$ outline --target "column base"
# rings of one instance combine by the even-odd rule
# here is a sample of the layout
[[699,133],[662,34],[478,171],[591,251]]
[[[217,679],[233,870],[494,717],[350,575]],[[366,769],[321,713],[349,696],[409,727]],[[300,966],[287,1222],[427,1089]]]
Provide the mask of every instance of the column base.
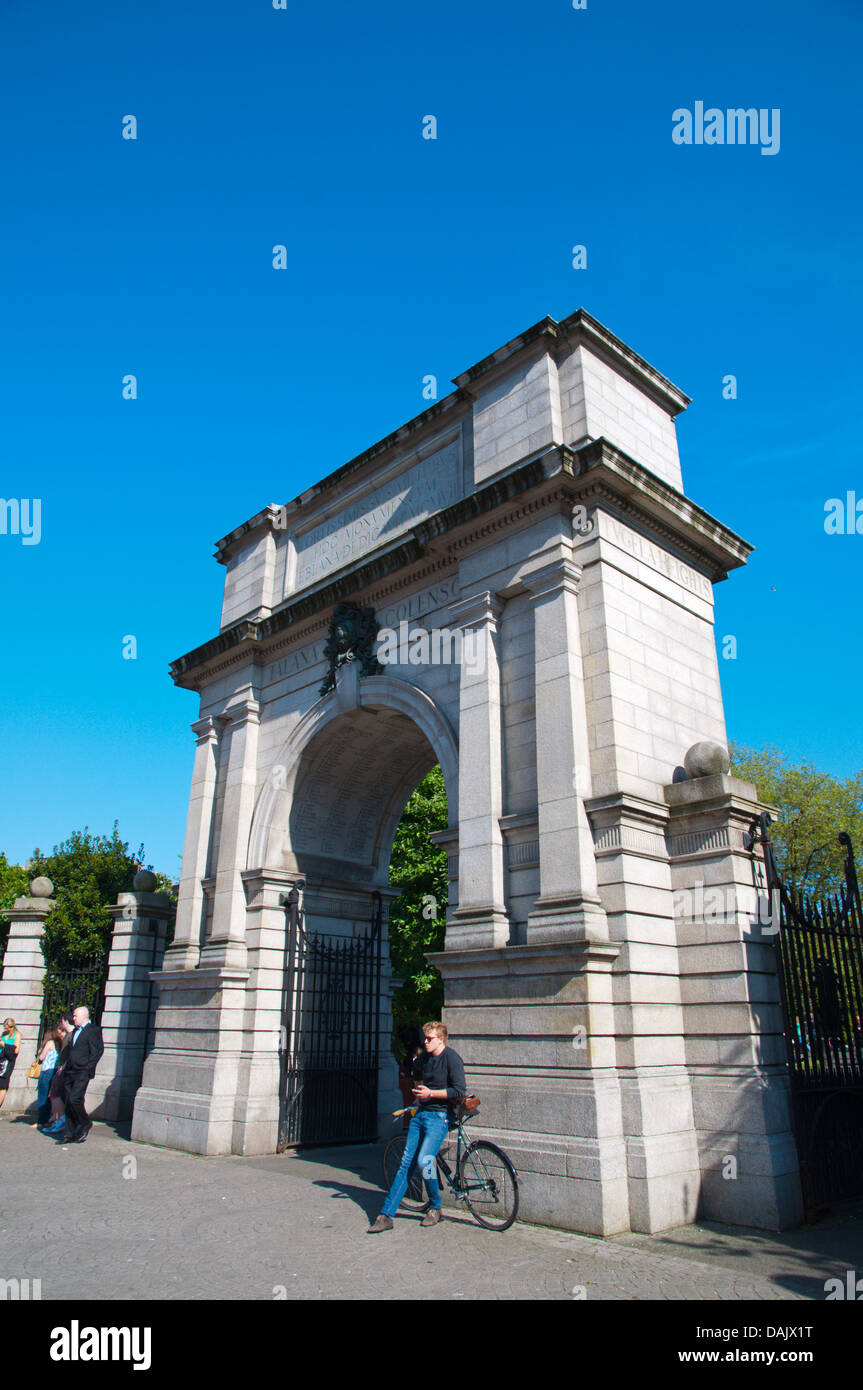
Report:
[[162,970],[175,972],[192,970],[197,967],[200,957],[200,948],[196,945],[189,944],[182,946],[172,945],[165,950],[161,966]]
[[606,914],[599,899],[587,897],[572,897],[556,899],[539,897],[527,919],[527,944],[536,944],[580,940],[592,942],[608,942],[610,938]]
[[512,928],[509,917],[504,908],[490,907],[468,907],[455,909],[447,923],[445,942],[445,951],[504,947],[509,943]]
[[212,969],[245,970],[248,965],[248,950],[245,943],[229,941],[208,942],[200,951],[200,969]]

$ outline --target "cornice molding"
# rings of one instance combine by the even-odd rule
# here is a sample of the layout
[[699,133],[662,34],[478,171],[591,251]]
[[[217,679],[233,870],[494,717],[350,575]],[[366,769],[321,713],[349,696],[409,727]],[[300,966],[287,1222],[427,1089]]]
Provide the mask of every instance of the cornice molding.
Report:
[[673,543],[707,569],[713,582],[725,579],[729,570],[745,563],[754,547],[695,503],[602,437],[564,453],[564,469],[570,473],[577,486],[572,495],[574,501],[584,503],[585,498],[612,499],[620,509]]
[[289,645],[301,623],[303,642],[319,627],[324,630],[334,604],[348,599],[379,603],[385,594],[417,586],[424,579],[452,571],[463,553],[552,507],[566,508],[587,501],[606,506],[610,514],[666,541],[715,583],[727,577],[729,570],[745,563],[752,546],[623,452],[600,438],[573,449],[560,444],[414,526],[397,544],[319,588],[288,600],[265,619],[245,619],[173,662],[170,669],[175,683],[193,689],[240,665],[265,665],[276,651]]
[[642,392],[661,406],[672,417],[683,411],[690,402],[690,398],[674,384],[584,309],[580,308],[560,322],[548,315],[454,378],[454,382],[466,396],[476,397],[479,382],[485,387],[491,384],[497,376],[511,369],[516,359],[525,356],[535,356],[544,350],[557,360],[565,353],[583,344],[608,362],[625,378],[635,381]]

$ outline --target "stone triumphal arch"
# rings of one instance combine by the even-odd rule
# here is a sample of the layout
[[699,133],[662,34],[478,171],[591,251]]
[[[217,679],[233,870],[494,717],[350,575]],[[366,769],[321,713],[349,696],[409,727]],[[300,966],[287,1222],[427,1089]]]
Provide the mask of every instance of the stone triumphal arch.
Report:
[[[559,323],[547,317],[456,378],[456,390],[287,505],[268,505],[218,543],[226,580],[220,633],[173,664],[174,681],[201,694],[175,939],[163,960],[155,1038],[135,1104],[133,1137],[205,1154],[274,1152],[284,1115],[285,1052],[306,1045],[288,956],[301,937],[319,961],[381,957],[366,1023],[382,1040],[372,1079],[372,1113],[385,1117],[399,1102],[389,1050],[391,973],[385,946],[389,853],[403,806],[425,772],[441,764],[451,823],[435,837],[448,853],[450,888],[445,950],[434,957],[446,981],[446,1020],[482,1105],[480,1127],[501,1141],[520,1169],[525,1218],[591,1232],[652,1231],[704,1216],[777,1228],[799,1218],[799,1183],[789,1113],[769,914],[759,913],[759,881],[743,838],[759,809],[755,788],[730,777],[713,624],[713,585],[747,560],[748,545],[684,495],[674,422],[689,398],[589,315],[581,310]],[[315,994],[318,965],[304,977],[328,1049],[351,1024],[344,974]],[[444,632],[464,639],[460,661],[426,639]],[[382,633],[405,635],[384,662]]]

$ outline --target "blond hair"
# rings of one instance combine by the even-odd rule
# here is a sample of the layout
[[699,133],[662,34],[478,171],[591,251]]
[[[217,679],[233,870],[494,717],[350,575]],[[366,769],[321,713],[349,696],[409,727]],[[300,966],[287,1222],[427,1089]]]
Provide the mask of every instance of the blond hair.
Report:
[[433,1034],[439,1037],[446,1043],[448,1036],[448,1028],[441,1022],[430,1022],[423,1025],[423,1031],[426,1036]]

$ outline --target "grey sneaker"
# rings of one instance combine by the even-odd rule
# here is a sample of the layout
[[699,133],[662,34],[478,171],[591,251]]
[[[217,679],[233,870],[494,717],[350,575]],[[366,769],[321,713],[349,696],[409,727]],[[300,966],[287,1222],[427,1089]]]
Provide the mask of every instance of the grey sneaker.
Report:
[[428,1227],[438,1224],[442,1219],[442,1214],[441,1209],[430,1208],[426,1215],[422,1218],[421,1226]]
[[380,1214],[372,1225],[368,1229],[367,1233],[378,1233],[393,1230],[393,1221],[384,1214]]

